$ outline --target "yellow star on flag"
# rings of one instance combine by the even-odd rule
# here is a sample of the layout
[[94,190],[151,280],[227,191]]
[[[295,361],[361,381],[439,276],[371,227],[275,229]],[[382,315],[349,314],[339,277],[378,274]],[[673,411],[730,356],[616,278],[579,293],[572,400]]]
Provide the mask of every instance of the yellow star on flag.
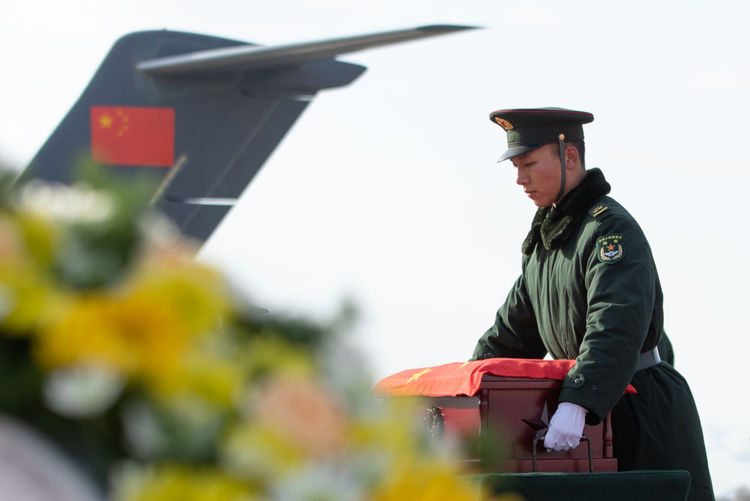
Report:
[[101,128],[106,128],[106,129],[110,128],[113,122],[113,119],[108,114],[104,114],[99,117],[99,123]]
[[418,379],[422,376],[428,373],[433,369],[431,368],[427,368],[415,374],[411,376],[411,377],[407,382],[407,384]]

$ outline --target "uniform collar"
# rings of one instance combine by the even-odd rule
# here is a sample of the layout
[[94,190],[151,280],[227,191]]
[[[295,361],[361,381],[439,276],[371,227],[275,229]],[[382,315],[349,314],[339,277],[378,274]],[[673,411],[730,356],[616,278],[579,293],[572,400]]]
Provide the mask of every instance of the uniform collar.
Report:
[[546,249],[550,250],[560,247],[583,220],[589,208],[599,199],[610,192],[610,186],[600,169],[595,168],[588,171],[580,183],[573,189],[554,207],[539,208],[534,217],[531,228],[522,245],[522,253],[530,256],[540,239]]

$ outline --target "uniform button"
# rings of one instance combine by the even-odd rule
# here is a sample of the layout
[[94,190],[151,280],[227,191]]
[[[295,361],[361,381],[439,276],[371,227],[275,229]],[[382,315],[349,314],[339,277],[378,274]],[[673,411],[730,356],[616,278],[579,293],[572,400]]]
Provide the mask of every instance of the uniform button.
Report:
[[574,381],[575,384],[580,384],[582,381],[583,380],[579,377],[577,377]]

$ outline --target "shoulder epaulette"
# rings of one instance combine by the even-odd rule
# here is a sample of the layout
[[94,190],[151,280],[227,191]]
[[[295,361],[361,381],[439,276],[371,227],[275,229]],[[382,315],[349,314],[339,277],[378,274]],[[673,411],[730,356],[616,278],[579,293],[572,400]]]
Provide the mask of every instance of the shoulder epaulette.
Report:
[[607,213],[609,209],[609,206],[604,204],[599,204],[595,206],[589,211],[589,212],[592,217],[596,218],[600,218],[601,215]]

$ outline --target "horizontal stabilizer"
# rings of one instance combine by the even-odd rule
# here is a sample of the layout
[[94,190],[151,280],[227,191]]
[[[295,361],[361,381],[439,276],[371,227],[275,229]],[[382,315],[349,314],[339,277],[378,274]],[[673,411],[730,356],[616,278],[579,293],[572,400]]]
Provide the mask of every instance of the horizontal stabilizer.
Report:
[[430,25],[421,27],[364,35],[360,35],[319,41],[273,46],[240,45],[215,49],[198,51],[174,56],[145,60],[137,64],[137,70],[149,75],[181,75],[211,72],[258,70],[297,64],[308,61],[334,57],[341,54],[397,43],[476,28],[471,26],[449,25]]

